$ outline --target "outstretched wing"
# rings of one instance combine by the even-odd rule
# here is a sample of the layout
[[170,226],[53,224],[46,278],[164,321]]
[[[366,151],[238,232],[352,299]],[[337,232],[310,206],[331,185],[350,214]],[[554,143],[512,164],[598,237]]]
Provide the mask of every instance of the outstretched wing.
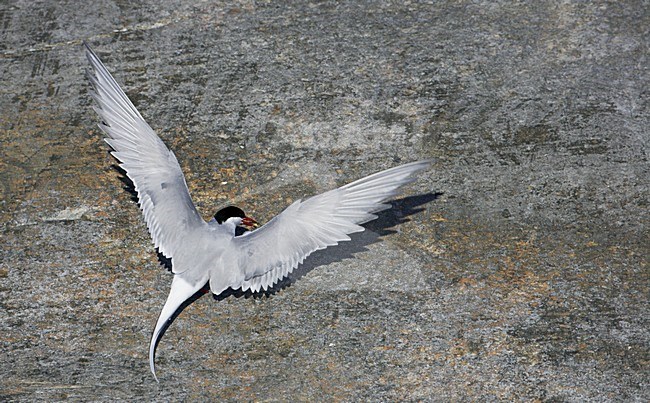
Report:
[[[348,234],[363,231],[362,224],[378,217],[373,213],[389,208],[389,204],[381,203],[398,194],[401,187],[415,180],[414,174],[429,167],[432,161],[426,160],[407,164],[380,172],[341,187],[310,198],[304,201],[299,200],[295,202],[261,228],[234,239],[238,257],[236,264],[237,270],[244,274],[244,280],[240,285],[244,291],[250,289],[255,292],[272,286],[287,275],[301,263],[307,256],[316,251],[349,240]],[[236,284],[231,288],[237,288]]]
[[88,71],[88,77],[94,89],[91,94],[98,106],[93,109],[100,115],[102,122],[98,125],[108,137],[104,139],[113,149],[112,155],[121,162],[120,166],[132,181],[138,194],[138,199],[148,228],[155,245],[161,253],[172,260],[175,272],[181,272],[188,269],[174,265],[174,256],[178,254],[188,234],[205,224],[192,202],[183,174],[175,156],[166,146],[142,117],[97,56],[85,42],[86,55],[92,67],[92,71]]

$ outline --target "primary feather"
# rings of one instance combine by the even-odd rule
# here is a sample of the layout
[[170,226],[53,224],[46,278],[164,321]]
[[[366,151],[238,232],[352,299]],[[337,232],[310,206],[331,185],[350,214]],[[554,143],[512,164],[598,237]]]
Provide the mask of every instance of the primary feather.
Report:
[[176,157],[165,145],[143,118],[92,50],[86,44],[86,55],[92,68],[87,75],[95,90],[91,94],[98,106],[93,108],[103,118],[99,126],[108,137],[104,139],[113,149],[112,155],[121,162],[120,166],[133,183],[138,196],[138,201],[154,244],[162,254],[173,261],[173,272],[180,273],[190,268],[184,264],[183,255],[187,255],[187,241],[190,235],[201,227],[206,225],[193,204],[182,172]]

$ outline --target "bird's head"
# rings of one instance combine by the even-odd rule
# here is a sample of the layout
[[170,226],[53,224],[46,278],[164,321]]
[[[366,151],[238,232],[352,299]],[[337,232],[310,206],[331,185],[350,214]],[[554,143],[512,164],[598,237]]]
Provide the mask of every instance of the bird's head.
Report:
[[218,211],[214,216],[214,217],[218,224],[232,226],[234,230],[237,226],[241,226],[245,227],[250,230],[258,227],[258,223],[252,218],[247,216],[244,211],[237,207],[233,206],[228,206]]

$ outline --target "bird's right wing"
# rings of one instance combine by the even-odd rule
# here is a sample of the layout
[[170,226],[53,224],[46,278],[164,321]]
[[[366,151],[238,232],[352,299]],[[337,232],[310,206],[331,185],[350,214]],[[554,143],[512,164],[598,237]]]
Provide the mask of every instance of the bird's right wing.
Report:
[[176,258],[186,250],[184,243],[195,230],[205,224],[192,202],[183,174],[175,156],[165,145],[143,118],[91,48],[85,43],[87,57],[93,70],[87,73],[94,90],[91,94],[99,107],[93,107],[103,120],[99,126],[108,137],[104,140],[115,150],[111,154],[121,162],[120,167],[124,169],[134,185],[143,214],[154,244],[164,256],[172,259],[173,272],[179,273],[189,268],[178,265]]
[[[401,187],[415,180],[414,175],[418,172],[428,168],[431,164],[430,159],[411,163],[385,170],[341,187],[310,198],[304,201],[299,200],[295,202],[261,228],[233,239],[237,255],[235,267],[243,277],[241,284],[233,284],[232,288],[242,287],[244,291],[250,289],[255,292],[272,286],[291,272],[309,255],[315,251],[349,240],[348,234],[363,231],[364,227],[359,225],[378,217],[374,213],[391,207],[383,202],[399,193]],[[213,291],[218,291],[224,286],[210,283]]]

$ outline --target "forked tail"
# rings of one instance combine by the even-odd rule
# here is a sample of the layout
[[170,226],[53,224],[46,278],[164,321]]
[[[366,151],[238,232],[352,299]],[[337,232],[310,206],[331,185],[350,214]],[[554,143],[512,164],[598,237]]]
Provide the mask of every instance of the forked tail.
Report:
[[183,308],[188,305],[187,303],[203,286],[200,281],[197,285],[192,285],[177,275],[175,275],[172,282],[170,292],[157,321],[150,343],[149,354],[150,368],[153,375],[157,382],[159,382],[155,372],[155,354],[156,348],[166,330]]

